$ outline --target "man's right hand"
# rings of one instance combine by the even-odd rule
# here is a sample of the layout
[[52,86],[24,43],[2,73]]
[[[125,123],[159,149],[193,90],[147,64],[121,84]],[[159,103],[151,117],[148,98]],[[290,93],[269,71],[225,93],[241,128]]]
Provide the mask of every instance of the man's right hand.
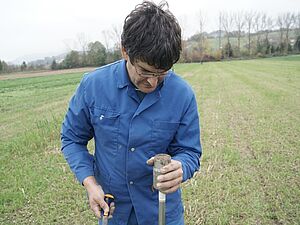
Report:
[[100,219],[101,217],[101,209],[106,213],[110,215],[109,218],[111,218],[115,207],[114,208],[114,203],[111,203],[111,207],[110,208],[104,200],[104,193],[101,186],[99,185],[93,176],[88,176],[90,177],[85,178],[83,182],[83,184],[87,191],[88,195],[89,203],[90,207],[96,216],[96,217]]

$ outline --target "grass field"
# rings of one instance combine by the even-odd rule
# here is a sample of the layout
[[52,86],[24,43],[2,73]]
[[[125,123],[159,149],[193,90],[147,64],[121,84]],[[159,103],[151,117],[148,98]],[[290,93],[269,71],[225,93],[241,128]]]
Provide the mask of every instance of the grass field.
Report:
[[[185,208],[186,225],[216,224],[299,224],[300,218],[300,92],[300,56],[280,58],[196,64],[180,64],[175,66],[175,71],[180,74],[192,85],[197,95],[201,119],[203,154],[201,171],[191,180],[182,185]],[[96,220],[88,208],[85,191],[74,178],[60,152],[60,126],[70,98],[82,76],[82,72],[72,74],[56,75],[0,81],[0,177],[1,181],[0,198],[0,224],[96,224]]]

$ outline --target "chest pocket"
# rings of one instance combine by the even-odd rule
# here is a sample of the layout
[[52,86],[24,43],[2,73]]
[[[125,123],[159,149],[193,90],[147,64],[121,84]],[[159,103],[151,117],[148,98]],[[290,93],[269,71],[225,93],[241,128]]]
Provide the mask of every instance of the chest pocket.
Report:
[[101,108],[95,107],[91,109],[91,119],[95,134],[95,140],[97,145],[100,144],[101,148],[104,150],[110,151],[114,154],[116,152],[117,148],[119,130],[120,118],[120,113],[117,112],[107,108]]
[[150,158],[156,154],[161,153],[166,153],[169,144],[170,144],[174,137],[179,126],[179,122],[175,122],[157,121],[153,121],[152,131],[151,138],[152,146]]

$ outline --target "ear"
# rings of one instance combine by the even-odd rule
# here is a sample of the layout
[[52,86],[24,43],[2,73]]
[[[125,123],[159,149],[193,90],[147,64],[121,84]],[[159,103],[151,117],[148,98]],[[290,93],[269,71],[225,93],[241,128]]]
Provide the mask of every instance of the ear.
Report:
[[127,62],[129,59],[129,57],[127,53],[125,48],[122,46],[121,51],[122,56]]

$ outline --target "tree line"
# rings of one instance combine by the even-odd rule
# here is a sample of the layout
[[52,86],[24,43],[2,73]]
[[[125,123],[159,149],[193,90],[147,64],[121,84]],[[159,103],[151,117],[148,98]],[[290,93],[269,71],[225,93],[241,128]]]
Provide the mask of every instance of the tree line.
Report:
[[184,43],[182,62],[197,62],[217,60],[237,58],[244,58],[267,57],[291,54],[296,54],[300,53],[300,13],[293,13],[289,12],[280,14],[276,17],[269,17],[266,13],[258,12],[237,12],[233,13],[223,12],[219,12],[218,23],[219,29],[216,31],[209,34],[205,31],[206,17],[201,11],[198,15],[199,32],[182,43]]
[[92,67],[96,67],[104,65],[119,59],[121,58],[121,54],[119,50],[118,49],[108,50],[107,50],[101,42],[97,41],[93,42],[90,42],[88,45],[87,51],[80,51],[72,50],[66,55],[65,59],[61,62],[60,63],[55,60],[52,61],[51,68],[52,70],[61,69],[65,69],[83,67],[91,66]]
[[72,50],[68,53],[66,55],[63,60],[59,61],[53,58],[50,64],[49,60],[38,63],[31,62],[27,64],[24,60],[21,65],[9,65],[4,61],[0,61],[0,73],[6,73],[20,71],[30,71],[37,70],[50,69],[54,70],[75,68],[84,67],[98,67],[112,62],[121,58],[121,52],[116,48],[110,49],[106,49],[102,43],[98,41],[87,43],[87,47],[84,51]]
[[[300,13],[282,13],[274,17],[269,16],[265,13],[248,11],[244,12],[220,12],[218,18],[218,30],[210,33],[205,32],[207,16],[200,11],[197,18],[199,29],[195,34],[185,40],[182,40],[183,47],[180,62],[188,63],[193,62],[216,61],[226,59],[243,58],[270,57],[274,56],[300,53]],[[97,67],[112,62],[121,58],[120,44],[121,29],[113,25],[112,30],[102,31],[103,41],[88,42],[86,36],[82,33],[77,35],[77,41],[81,50],[75,50],[71,48],[69,52],[64,59],[59,61],[53,58],[51,62],[43,63],[37,65],[29,62],[28,65],[25,61],[20,65],[9,65],[4,61],[0,61],[0,73],[6,73],[10,72],[43,69],[49,69],[56,70],[90,66]],[[114,42],[113,47],[109,47],[110,40]],[[182,25],[183,33],[186,28]]]

